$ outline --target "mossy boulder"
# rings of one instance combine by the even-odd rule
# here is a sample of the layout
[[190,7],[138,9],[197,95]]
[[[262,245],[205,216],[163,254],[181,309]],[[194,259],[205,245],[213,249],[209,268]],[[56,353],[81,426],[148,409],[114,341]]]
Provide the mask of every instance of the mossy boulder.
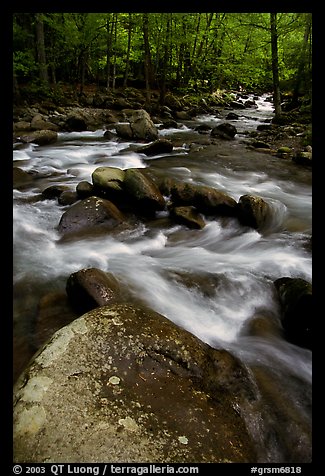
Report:
[[55,333],[51,340],[43,347],[17,381],[14,390],[14,462],[46,463],[143,462],[173,463],[200,462],[256,462],[254,446],[239,409],[247,403],[256,401],[255,390],[249,375],[239,360],[225,350],[216,350],[159,314],[145,307],[122,304],[96,308]]

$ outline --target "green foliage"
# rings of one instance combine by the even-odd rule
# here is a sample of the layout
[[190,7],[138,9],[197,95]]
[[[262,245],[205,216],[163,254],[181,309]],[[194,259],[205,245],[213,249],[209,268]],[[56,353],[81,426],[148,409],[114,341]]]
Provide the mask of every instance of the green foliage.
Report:
[[[163,79],[169,89],[177,88],[183,92],[212,91],[219,88],[272,89],[272,79],[269,13],[149,13],[148,18],[152,87],[158,87]],[[50,77],[58,81],[79,83],[83,80],[105,84],[108,71],[117,78],[123,78],[128,67],[129,78],[144,78],[143,13],[43,13],[42,18],[44,27],[46,59]],[[302,58],[305,33],[309,14],[295,13],[278,13],[278,24],[279,75],[281,81],[293,82],[301,68],[298,63],[303,58],[305,62],[304,73],[307,79],[311,74],[311,53],[308,49]],[[18,83],[30,82],[34,84],[38,71],[37,49],[35,43],[35,13],[14,14],[13,29],[13,63]]]

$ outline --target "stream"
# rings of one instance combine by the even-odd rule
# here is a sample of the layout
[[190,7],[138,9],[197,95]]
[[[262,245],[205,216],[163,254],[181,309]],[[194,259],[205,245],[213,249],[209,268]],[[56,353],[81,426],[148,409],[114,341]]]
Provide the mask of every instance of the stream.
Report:
[[[135,301],[141,301],[215,348],[225,348],[242,360],[253,372],[268,415],[263,424],[263,436],[260,423],[251,418],[250,430],[260,447],[260,459],[266,462],[304,462],[310,457],[311,423],[312,352],[288,342],[282,337],[279,323],[280,309],[273,282],[282,277],[302,278],[312,283],[312,257],[307,245],[312,233],[312,199],[311,170],[293,163],[246,147],[247,133],[274,115],[272,105],[262,95],[257,101],[257,107],[238,112],[239,120],[228,121],[238,129],[233,141],[219,141],[213,146],[188,146],[203,136],[193,129],[200,124],[217,125],[229,111],[222,111],[219,116],[207,115],[198,116],[192,121],[185,121],[176,129],[159,129],[160,137],[178,141],[172,153],[149,157],[127,149],[133,143],[109,140],[104,137],[104,130],[60,133],[56,143],[46,146],[15,143],[13,149],[13,165],[37,175],[31,186],[13,189],[14,293],[14,376],[18,375],[32,355],[33,325],[37,315],[39,299],[48,293],[64,292],[67,279],[71,274],[84,268],[96,267],[113,274],[128,288]],[[206,226],[201,230],[192,230],[169,221],[166,212],[159,212],[156,220],[141,222],[135,227],[112,234],[86,237],[77,241],[60,239],[57,227],[63,213],[69,206],[59,205],[56,200],[40,198],[41,192],[50,185],[67,185],[73,190],[82,179],[91,182],[91,173],[100,165],[122,168],[149,168],[153,176],[175,178],[181,181],[210,186],[225,192],[237,201],[244,194],[259,195],[272,206],[273,224],[262,234],[251,228],[240,225],[236,218],[206,219]]]

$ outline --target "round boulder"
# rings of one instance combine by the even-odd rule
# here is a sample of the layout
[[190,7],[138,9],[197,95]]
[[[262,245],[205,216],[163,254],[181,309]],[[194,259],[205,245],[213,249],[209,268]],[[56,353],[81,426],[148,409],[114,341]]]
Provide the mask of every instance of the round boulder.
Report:
[[254,386],[246,370],[238,360],[227,351],[214,349],[159,314],[144,307],[121,304],[94,309],[58,331],[33,359],[14,387],[14,463],[49,463],[138,462],[179,463],[194,462],[229,463],[256,461],[255,449],[240,412],[240,406],[248,400],[256,400]]
[[119,296],[120,292],[119,282],[117,280],[111,273],[107,273],[99,269],[93,268],[89,268],[80,270],[70,275],[67,281],[66,290],[69,300],[73,308],[82,313],[86,312],[96,307],[97,307],[114,303]]
[[113,203],[108,200],[100,198],[95,196],[91,196],[74,204],[67,210],[63,214],[60,220],[58,227],[59,232],[65,234],[79,232],[77,231],[90,229],[101,226],[107,229],[111,229],[115,227],[119,224],[125,222],[125,217]]
[[245,226],[249,226],[259,231],[263,229],[270,218],[271,210],[269,204],[260,197],[253,195],[244,195],[239,198],[238,204],[238,218],[241,223]]

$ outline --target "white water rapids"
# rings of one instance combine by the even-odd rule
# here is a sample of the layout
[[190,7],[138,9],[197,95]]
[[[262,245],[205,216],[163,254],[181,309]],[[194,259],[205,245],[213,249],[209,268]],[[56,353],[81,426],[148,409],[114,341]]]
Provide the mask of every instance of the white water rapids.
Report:
[[[232,144],[222,145],[216,157],[206,157],[203,149],[191,157],[186,139],[188,133],[195,134],[188,123],[179,129],[162,129],[159,134],[167,139],[176,133],[179,140],[184,136],[184,145],[174,148],[172,154],[150,157],[134,152],[125,152],[130,143],[107,140],[103,136],[104,131],[60,133],[58,141],[52,145],[40,147],[34,144],[15,144],[13,153],[14,165],[24,170],[37,173],[38,178],[31,188],[14,189],[13,217],[15,309],[14,322],[17,333],[29,332],[28,319],[34,319],[39,298],[48,292],[65,289],[66,281],[70,274],[85,268],[95,267],[114,274],[131,292],[138,299],[216,348],[226,348],[241,358],[248,366],[263,366],[279,379],[283,399],[293,405],[305,425],[310,425],[311,352],[289,343],[280,335],[250,335],[246,326],[255,315],[267,315],[278,325],[280,312],[272,281],[285,276],[302,278],[312,282],[312,257],[306,245],[311,235],[312,194],[310,172],[294,164],[281,163],[280,159],[249,151],[241,141],[243,131],[250,130],[272,114],[271,105],[262,98],[258,102],[258,108],[247,111],[241,121],[231,121],[238,129],[238,135]],[[140,223],[136,228],[115,234],[86,237],[78,241],[61,241],[57,228],[60,218],[68,206],[58,205],[57,200],[38,200],[41,191],[53,184],[69,185],[73,189],[82,179],[91,182],[91,174],[98,166],[110,166],[122,169],[150,167],[158,176],[168,176],[189,182],[209,185],[227,193],[237,201],[242,194],[254,194],[262,197],[273,207],[273,226],[263,234],[239,224],[235,218],[221,219],[206,219],[207,225],[201,230],[192,230],[169,222],[164,211],[157,222]],[[215,124],[221,119],[207,115],[196,119],[196,124],[204,122]],[[275,449],[276,459],[282,451]]]

